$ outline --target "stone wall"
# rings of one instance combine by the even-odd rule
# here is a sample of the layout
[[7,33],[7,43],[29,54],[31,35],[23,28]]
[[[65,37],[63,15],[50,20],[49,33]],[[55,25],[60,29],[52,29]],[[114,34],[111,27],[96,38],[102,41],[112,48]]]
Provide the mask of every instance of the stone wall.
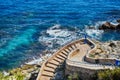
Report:
[[74,75],[72,74],[77,73],[80,77],[81,79],[86,80],[93,80],[92,77],[96,75],[94,74],[98,73],[96,72],[100,70],[93,70],[81,67],[74,66],[66,65],[65,74],[66,75]]
[[95,59],[85,56],[84,59],[85,61],[91,63],[95,63]]
[[97,64],[95,63],[101,64],[114,65],[115,65],[116,59],[109,58],[107,59],[108,58],[104,59],[99,59],[98,57],[98,59],[90,57],[88,56],[91,54],[95,52],[97,48],[97,45],[91,41],[91,42],[88,43],[94,46],[89,52],[88,52],[84,58],[85,61],[90,63],[94,63]]
[[99,63],[102,64],[104,64],[115,65],[116,60],[114,59],[99,59]]
[[[91,78],[95,77],[95,75],[98,71],[105,70],[108,68],[104,69],[96,69],[92,68],[94,69],[78,66],[80,65],[76,66],[75,67],[74,63],[71,65],[68,64],[66,60],[66,65],[65,69],[66,67],[65,71],[65,75],[73,75],[74,73],[78,73],[81,79],[86,80],[94,80]],[[88,44],[94,46],[90,48],[92,48],[88,53],[88,55],[87,53],[84,59],[86,61],[91,63],[95,63],[98,62],[100,64],[115,64],[115,59],[98,59],[89,57],[89,54],[95,51],[97,47],[96,44],[92,43],[94,42],[88,41],[86,42],[90,43]]]
[[84,60],[90,63],[96,63],[106,65],[115,65],[116,59],[98,59],[92,58],[85,56]]

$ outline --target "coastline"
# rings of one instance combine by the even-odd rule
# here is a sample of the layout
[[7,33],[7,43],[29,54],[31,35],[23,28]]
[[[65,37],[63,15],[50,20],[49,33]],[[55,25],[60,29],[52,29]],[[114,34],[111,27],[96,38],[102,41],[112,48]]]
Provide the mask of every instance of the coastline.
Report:
[[[51,57],[54,52],[58,50],[59,49],[55,49],[53,52],[49,51],[45,51],[43,54],[45,55],[40,55],[42,56],[37,58],[37,59],[30,60],[32,61],[27,61],[19,67],[17,68],[12,69],[7,72],[8,71],[3,71],[3,74],[6,76],[10,76],[11,72],[13,75],[13,73],[17,73],[19,71],[26,75],[27,80],[28,79],[33,78],[35,79],[37,76],[43,62],[50,57]],[[111,41],[103,42],[97,41],[97,44],[104,45],[105,46],[115,42],[120,42],[119,40],[115,41]],[[120,45],[119,46],[120,48]]]
[[[13,76],[19,72],[23,74],[24,76],[25,74],[25,77],[27,80],[31,78],[36,78],[41,66],[46,59],[52,56],[52,54],[56,51],[58,50],[56,49],[52,50],[48,50],[42,51],[44,52],[40,54],[42,55],[38,56],[40,57],[34,58],[31,60],[26,61],[18,67],[12,69],[4,70],[0,72],[1,73],[5,76],[12,76],[13,74]],[[33,76],[34,75],[36,76]]]

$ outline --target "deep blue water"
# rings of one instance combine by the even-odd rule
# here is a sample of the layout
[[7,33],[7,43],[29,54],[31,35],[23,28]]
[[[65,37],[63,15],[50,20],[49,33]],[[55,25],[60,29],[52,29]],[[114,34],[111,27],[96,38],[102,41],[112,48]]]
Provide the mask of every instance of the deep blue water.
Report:
[[[41,40],[45,41],[44,39],[50,40],[48,39],[52,37],[55,35],[49,35],[45,33],[47,29],[55,25],[59,25],[61,26],[63,30],[68,29],[68,33],[65,34],[67,34],[74,29],[78,29],[77,33],[82,32],[85,28],[86,25],[89,26],[93,25],[94,26],[99,23],[106,21],[116,22],[115,21],[116,19],[120,19],[120,1],[118,0],[58,0],[9,0],[0,0],[0,70],[5,69],[12,69],[10,68],[16,67],[23,63],[25,60],[30,59],[34,56],[38,56],[41,52],[47,48],[47,46],[42,44]],[[88,35],[92,37],[97,39],[97,37],[100,41],[119,40],[120,40],[120,32],[116,31],[108,31],[104,32],[94,31],[88,31]],[[56,37],[60,39],[64,38],[62,35],[63,38]]]

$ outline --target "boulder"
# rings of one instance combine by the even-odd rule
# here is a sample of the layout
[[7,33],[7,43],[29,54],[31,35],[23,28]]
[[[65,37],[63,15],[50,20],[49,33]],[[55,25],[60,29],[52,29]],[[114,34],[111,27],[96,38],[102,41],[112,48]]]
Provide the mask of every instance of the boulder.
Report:
[[88,29],[95,29],[95,27],[93,26],[89,26]]
[[116,44],[113,42],[112,42],[108,45],[111,47],[116,47]]
[[115,21],[119,22],[117,23],[120,23],[120,19],[119,19]]
[[116,27],[117,30],[120,29],[120,25],[119,23]]
[[109,29],[113,30],[117,29],[115,28],[117,27],[109,22],[107,22],[103,24],[98,28],[101,30],[105,30]]

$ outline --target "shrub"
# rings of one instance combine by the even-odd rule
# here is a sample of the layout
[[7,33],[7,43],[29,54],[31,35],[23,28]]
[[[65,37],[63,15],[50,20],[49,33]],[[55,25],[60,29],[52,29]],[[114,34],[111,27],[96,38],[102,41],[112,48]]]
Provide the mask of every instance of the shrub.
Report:
[[18,72],[14,74],[6,76],[1,72],[0,73],[0,80],[24,80],[25,79],[25,75],[21,74],[23,73]]
[[98,80],[120,80],[120,68],[115,68],[117,69],[111,70],[102,71],[98,72]]
[[69,75],[67,80],[79,80],[79,75],[76,73],[72,74],[74,75]]

